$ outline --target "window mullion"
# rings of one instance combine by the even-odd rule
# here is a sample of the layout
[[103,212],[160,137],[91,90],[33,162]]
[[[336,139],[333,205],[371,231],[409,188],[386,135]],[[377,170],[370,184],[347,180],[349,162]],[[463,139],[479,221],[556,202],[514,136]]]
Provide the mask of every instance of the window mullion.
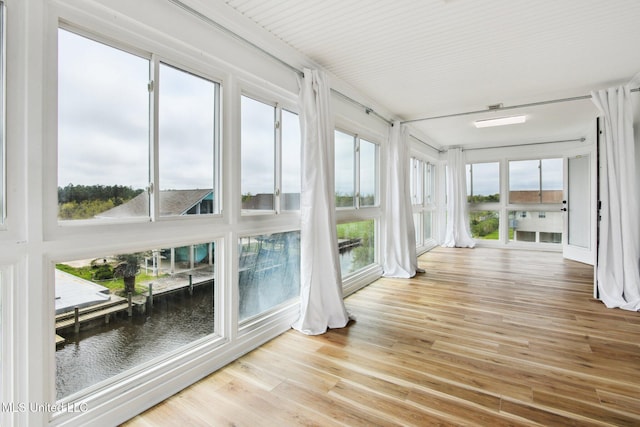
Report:
[[355,177],[354,182],[355,186],[354,190],[355,204],[355,208],[358,209],[360,208],[360,139],[358,135],[354,135],[354,171]]
[[159,180],[159,112],[158,104],[159,100],[159,87],[161,82],[159,80],[159,66],[160,62],[155,54],[151,56],[150,67],[149,102],[150,123],[149,126],[149,137],[150,141],[149,148],[149,172],[150,174],[148,186],[150,217],[153,222],[158,219],[160,215]]
[[282,178],[282,108],[277,104],[274,110],[274,119],[275,157],[274,196],[274,208],[277,215],[281,212],[281,200]]
[[538,168],[539,170],[539,195],[538,193],[539,199],[539,203],[542,203],[542,160],[539,160]]

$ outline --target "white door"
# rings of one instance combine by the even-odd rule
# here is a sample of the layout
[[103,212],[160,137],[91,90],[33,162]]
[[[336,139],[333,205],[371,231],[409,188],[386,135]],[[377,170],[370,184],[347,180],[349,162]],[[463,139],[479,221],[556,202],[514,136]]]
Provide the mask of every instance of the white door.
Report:
[[594,164],[593,153],[567,158],[565,165],[565,175],[566,179],[565,198],[563,202],[564,223],[563,238],[563,257],[591,265],[595,265],[596,209],[596,192],[594,176]]

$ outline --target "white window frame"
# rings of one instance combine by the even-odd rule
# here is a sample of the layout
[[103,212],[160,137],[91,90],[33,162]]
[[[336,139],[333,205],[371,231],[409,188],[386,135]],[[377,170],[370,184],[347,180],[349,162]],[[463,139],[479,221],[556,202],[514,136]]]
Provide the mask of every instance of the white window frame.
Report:
[[[435,246],[436,242],[436,220],[435,216],[437,212],[436,193],[437,171],[437,167],[436,163],[418,154],[412,154],[409,161],[410,172],[409,176],[411,193],[412,209],[416,234],[416,248],[421,252],[429,249]],[[424,220],[426,212],[431,214],[431,236],[425,238]],[[419,220],[417,224],[415,220],[416,215]]]
[[7,177],[6,164],[6,135],[7,137],[6,126],[7,122],[6,117],[6,90],[7,88],[6,81],[6,6],[4,0],[0,0],[0,83],[2,96],[0,100],[0,119],[1,123],[0,142],[0,230],[5,229],[5,222],[7,215],[7,211],[6,207],[7,203],[6,196],[7,196],[6,185]]
[[[223,86],[221,80],[196,67],[184,65],[177,61],[171,60],[153,52],[148,52],[94,33],[88,32],[79,28],[61,22],[57,28],[67,31],[76,35],[149,61],[149,84],[148,153],[149,171],[148,184],[145,190],[149,192],[149,215],[137,218],[129,218],[98,221],[92,219],[84,220],[59,220],[56,215],[57,225],[64,227],[85,225],[95,227],[107,223],[116,223],[121,224],[142,222],[181,221],[200,221],[207,217],[221,217],[223,208],[222,204],[223,196],[222,191],[223,185],[222,181],[221,140],[222,107],[221,103]],[[159,78],[160,64],[164,64],[208,81],[214,84],[216,88],[213,101],[215,105],[214,130],[214,157],[212,166],[215,172],[213,185],[214,199],[214,212],[210,214],[171,216],[161,216],[159,198],[159,132],[159,87],[162,83]],[[55,211],[57,215],[57,189],[60,184],[57,178],[58,173],[56,169],[56,191],[53,197],[56,201]]]
[[[274,108],[274,176],[274,186],[273,190],[274,202],[274,210],[241,209],[241,215],[246,217],[264,215],[276,215],[288,212],[299,212],[299,209],[295,210],[283,210],[282,193],[283,166],[282,157],[282,114],[283,110],[296,115],[299,117],[299,112],[288,102],[280,97],[277,101],[269,98],[277,98],[279,97],[259,95],[257,91],[247,90],[243,90],[239,96],[246,97]],[[241,178],[242,171],[240,170],[239,178]],[[242,135],[239,136],[241,141]]]
[[[336,207],[337,210],[354,210],[374,208],[380,208],[380,144],[373,139],[362,137],[360,134],[356,133],[336,127],[334,131],[340,132],[353,138],[354,168],[354,186],[353,190],[354,198],[354,206]],[[375,202],[373,206],[361,206],[361,183],[360,162],[361,164],[360,154],[361,140],[374,145],[376,150],[375,157],[375,191],[374,198]]]

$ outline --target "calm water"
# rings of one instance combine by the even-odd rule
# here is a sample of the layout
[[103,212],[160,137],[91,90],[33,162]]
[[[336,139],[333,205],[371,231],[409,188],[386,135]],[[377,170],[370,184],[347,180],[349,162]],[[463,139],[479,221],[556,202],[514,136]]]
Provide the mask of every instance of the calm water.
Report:
[[203,286],[195,289],[193,297],[188,295],[170,297],[160,301],[155,301],[152,309],[145,314],[112,320],[110,324],[84,331],[76,335],[71,332],[66,334],[67,343],[56,351],[56,386],[57,400],[75,392],[109,378],[138,365],[212,333],[214,329],[212,286]]
[[353,248],[347,248],[349,249],[344,249],[339,252],[339,258],[341,269],[342,277],[343,277],[352,272],[354,268],[353,264],[353,260],[354,256]]

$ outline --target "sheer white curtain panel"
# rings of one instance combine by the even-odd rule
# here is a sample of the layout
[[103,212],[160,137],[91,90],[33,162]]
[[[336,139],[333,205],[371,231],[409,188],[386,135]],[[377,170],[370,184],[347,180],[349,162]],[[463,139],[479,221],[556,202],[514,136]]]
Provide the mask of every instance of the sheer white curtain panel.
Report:
[[604,126],[600,149],[600,161],[603,168],[601,175],[600,196],[601,202],[597,275],[599,297],[606,306],[636,311],[640,310],[640,215],[638,203],[639,196],[636,171],[635,142],[633,124],[633,108],[630,90],[632,85],[637,85],[640,81],[640,73],[627,85],[592,92],[592,99],[599,111]]
[[408,278],[413,277],[417,270],[416,244],[409,181],[409,161],[407,144],[408,134],[406,127],[396,121],[390,129],[387,147],[387,177],[385,210],[386,214],[383,250],[383,275],[387,277]]
[[301,158],[302,181],[300,206],[301,222],[301,240],[300,244],[301,268],[300,317],[291,327],[305,334],[312,335],[325,333],[328,328],[346,327],[349,317],[343,301],[343,296],[336,230],[334,188],[334,130],[330,105],[330,89],[325,74],[317,70],[304,69],[304,77],[299,79],[300,91],[299,99],[302,149]]
[[475,246],[475,242],[470,233],[468,209],[467,205],[466,174],[464,154],[461,148],[450,148],[447,153],[447,167],[446,171],[447,187],[447,216],[445,240],[442,246],[447,247],[465,247],[472,248]]

